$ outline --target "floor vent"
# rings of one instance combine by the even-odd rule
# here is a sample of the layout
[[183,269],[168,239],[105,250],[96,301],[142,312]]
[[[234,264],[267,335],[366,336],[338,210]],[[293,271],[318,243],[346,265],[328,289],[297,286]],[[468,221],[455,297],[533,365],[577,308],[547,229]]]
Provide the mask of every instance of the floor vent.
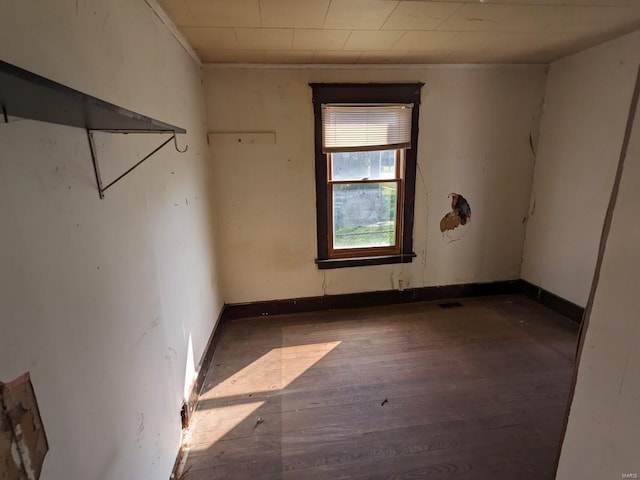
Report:
[[444,303],[437,304],[442,308],[447,308],[462,307],[463,305],[459,302],[446,302]]

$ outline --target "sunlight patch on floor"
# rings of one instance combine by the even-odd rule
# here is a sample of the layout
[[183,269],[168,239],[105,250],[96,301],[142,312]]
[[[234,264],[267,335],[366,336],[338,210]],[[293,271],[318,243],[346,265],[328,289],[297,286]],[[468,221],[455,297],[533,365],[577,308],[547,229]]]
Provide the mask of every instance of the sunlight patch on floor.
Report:
[[[208,411],[207,412],[206,442],[193,444],[189,449],[194,452],[207,449],[216,443],[235,428],[252,414],[266,402],[262,401],[256,402],[244,403],[228,406],[218,407]],[[197,428],[199,422],[197,419],[193,426]]]
[[[189,443],[191,452],[205,451],[236,429],[266,403],[265,401],[248,401],[248,395],[283,390],[338,346],[342,341],[330,342],[282,347],[273,349],[200,396],[198,410],[194,419],[193,430]],[[256,425],[263,421],[261,417],[256,416]]]
[[[289,385],[339,345],[340,341],[275,348],[264,355],[202,395],[199,400],[217,399],[228,397],[280,390]],[[289,362],[293,358],[296,362]]]

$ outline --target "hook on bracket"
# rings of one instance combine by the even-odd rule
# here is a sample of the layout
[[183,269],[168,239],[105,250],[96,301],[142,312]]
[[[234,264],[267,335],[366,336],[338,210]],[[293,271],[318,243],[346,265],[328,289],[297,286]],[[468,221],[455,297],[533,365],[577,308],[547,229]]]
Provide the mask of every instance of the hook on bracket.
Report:
[[182,150],[178,147],[177,138],[176,134],[174,132],[173,137],[174,147],[177,152],[181,153],[185,153],[188,149],[188,145],[185,145],[185,148]]

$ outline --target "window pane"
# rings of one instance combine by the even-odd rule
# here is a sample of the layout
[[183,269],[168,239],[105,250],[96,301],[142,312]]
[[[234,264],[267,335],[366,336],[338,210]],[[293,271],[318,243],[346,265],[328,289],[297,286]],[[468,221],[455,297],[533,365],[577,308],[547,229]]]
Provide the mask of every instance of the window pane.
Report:
[[333,185],[333,221],[334,249],[394,246],[396,237],[396,214],[398,189],[396,182],[382,182],[361,184],[355,183]]
[[383,179],[391,179],[396,178],[396,150],[384,150],[382,151],[371,151],[341,152],[331,154],[332,174],[332,180],[359,180],[368,179],[372,180]]

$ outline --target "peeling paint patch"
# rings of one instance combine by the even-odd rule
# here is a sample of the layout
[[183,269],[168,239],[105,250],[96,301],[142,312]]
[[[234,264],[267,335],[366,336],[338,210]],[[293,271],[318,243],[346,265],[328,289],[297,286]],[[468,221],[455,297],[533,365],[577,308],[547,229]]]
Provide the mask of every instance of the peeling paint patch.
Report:
[[7,384],[0,382],[0,478],[15,479],[37,480],[40,476],[45,456],[48,450],[48,444],[40,416],[33,388],[28,372]]
[[467,201],[462,195],[455,193],[451,193],[450,196],[452,200],[452,210],[443,217],[440,223],[440,228],[441,232],[455,229],[461,225],[466,225],[469,221],[470,223],[471,213],[470,207]]

